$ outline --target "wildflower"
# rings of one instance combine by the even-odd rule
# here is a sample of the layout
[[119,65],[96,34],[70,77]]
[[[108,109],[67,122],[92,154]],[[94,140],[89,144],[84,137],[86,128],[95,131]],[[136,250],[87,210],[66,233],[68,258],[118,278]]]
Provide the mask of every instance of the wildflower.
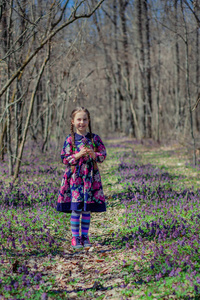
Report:
[[174,277],[175,275],[175,270],[173,268],[172,270],[169,274],[170,277]]
[[43,293],[41,297],[42,300],[47,300],[48,298],[48,294],[47,293]]

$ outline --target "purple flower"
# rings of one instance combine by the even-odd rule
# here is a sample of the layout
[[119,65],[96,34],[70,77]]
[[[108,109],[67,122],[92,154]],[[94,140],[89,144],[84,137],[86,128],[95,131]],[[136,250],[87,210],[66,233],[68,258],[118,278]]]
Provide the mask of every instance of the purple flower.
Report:
[[158,281],[162,278],[162,274],[160,272],[158,275],[157,273],[155,277],[156,279]]
[[4,288],[5,291],[11,291],[12,289],[11,285],[6,285]]
[[172,270],[169,274],[170,277],[174,277],[175,275],[175,270],[173,268]]
[[152,264],[150,267],[152,270],[156,267]]
[[89,143],[86,137],[85,136],[82,140],[82,141],[84,145],[84,146],[88,146],[89,144]]
[[196,280],[199,285],[200,283],[200,277],[197,277]]
[[14,287],[16,290],[19,286],[19,283],[17,282],[14,283]]
[[43,293],[41,297],[42,300],[47,300],[48,298],[48,294],[47,293]]
[[34,276],[34,280],[38,282],[41,280],[41,274],[39,272],[38,274]]
[[147,283],[148,282],[151,280],[151,276],[147,276],[146,279]]

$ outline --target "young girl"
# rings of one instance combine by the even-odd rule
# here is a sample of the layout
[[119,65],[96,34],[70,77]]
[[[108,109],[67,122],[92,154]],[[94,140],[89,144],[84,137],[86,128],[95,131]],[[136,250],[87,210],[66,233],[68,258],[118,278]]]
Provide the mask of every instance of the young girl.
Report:
[[[90,223],[90,212],[101,212],[106,211],[105,197],[104,197],[100,174],[96,163],[102,163],[106,157],[106,150],[104,145],[99,136],[91,132],[91,120],[89,111],[83,107],[78,107],[71,112],[71,133],[66,138],[61,154],[61,158],[66,167],[59,194],[57,206],[57,211],[65,212],[66,213],[71,212],[71,223],[72,239],[71,244],[73,248],[79,248],[83,247],[87,248],[91,246],[88,236],[88,234]],[[81,238],[79,235],[79,230],[80,216],[82,213],[81,226]],[[74,126],[76,129],[76,133],[74,133]],[[87,128],[89,128],[89,133],[87,132]]]

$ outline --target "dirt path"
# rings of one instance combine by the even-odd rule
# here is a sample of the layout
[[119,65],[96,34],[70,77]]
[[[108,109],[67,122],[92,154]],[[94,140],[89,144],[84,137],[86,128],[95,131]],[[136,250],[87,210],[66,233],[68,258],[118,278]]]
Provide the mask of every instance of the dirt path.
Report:
[[[105,182],[104,189],[107,199],[107,211],[104,213],[92,213],[90,232],[91,241],[93,245],[89,250],[84,250],[76,251],[71,248],[71,230],[67,231],[65,236],[58,238],[60,245],[56,255],[51,255],[40,257],[31,257],[26,259],[26,264],[29,270],[40,272],[46,279],[42,286],[32,287],[48,291],[48,299],[104,299],[145,299],[145,294],[139,287],[137,290],[137,282],[134,281],[134,286],[127,281],[127,276],[134,272],[135,279],[142,269],[137,266],[141,263],[141,257],[133,251],[133,247],[125,246],[119,243],[115,243],[116,239],[120,240],[119,230],[123,229],[123,218],[125,214],[125,208],[118,198],[113,196],[116,190],[118,191],[125,189],[119,183],[114,169],[119,164],[119,160],[114,160],[111,155],[100,168],[101,175]],[[152,164],[173,174],[182,175],[185,177],[180,182],[180,179],[174,180],[174,185],[179,187],[184,186],[198,185],[200,181],[200,172],[186,165],[186,161],[190,161],[188,154],[184,149],[177,146],[165,146],[161,147],[141,144],[130,146],[129,141],[123,141],[117,151],[137,159],[139,164]],[[14,264],[10,265],[8,260],[6,269],[4,274],[11,272],[14,268]],[[134,290],[134,296],[128,296],[129,288]],[[152,244],[145,244],[146,250]],[[7,263],[4,259],[4,267]],[[121,148],[122,143],[125,147]],[[45,296],[41,299],[47,299]],[[138,286],[142,283],[138,282]],[[17,265],[17,258],[15,262]],[[113,172],[109,171],[113,169]]]

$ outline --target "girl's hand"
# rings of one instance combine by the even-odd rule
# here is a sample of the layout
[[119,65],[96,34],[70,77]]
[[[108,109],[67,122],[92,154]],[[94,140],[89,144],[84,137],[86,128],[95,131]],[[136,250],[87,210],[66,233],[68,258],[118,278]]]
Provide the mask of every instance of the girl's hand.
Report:
[[86,156],[87,154],[87,149],[83,147],[80,151],[81,152],[77,153],[74,155],[75,159],[78,159],[82,157],[82,156]]
[[95,152],[94,153],[93,149],[87,149],[87,154],[89,154],[95,161],[96,157]]

